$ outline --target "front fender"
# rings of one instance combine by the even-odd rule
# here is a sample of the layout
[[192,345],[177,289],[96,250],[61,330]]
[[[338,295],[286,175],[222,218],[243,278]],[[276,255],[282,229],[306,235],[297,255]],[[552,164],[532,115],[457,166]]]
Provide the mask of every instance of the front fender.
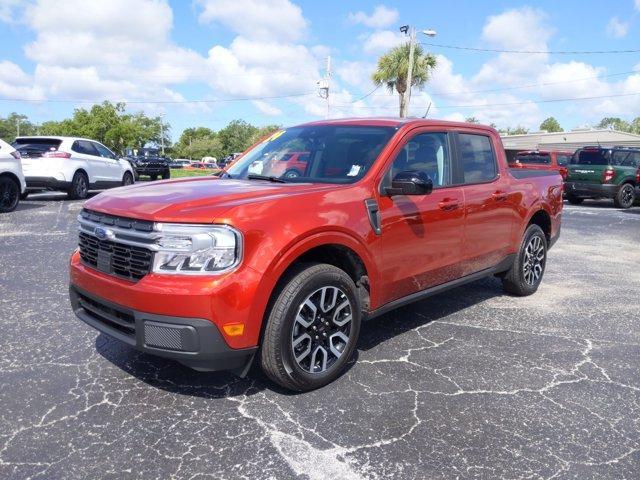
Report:
[[[250,315],[250,319],[260,319],[264,322],[264,317],[272,295],[280,279],[287,269],[299,258],[304,254],[314,248],[325,245],[338,245],[352,250],[363,262],[370,280],[370,293],[372,305],[376,304],[379,297],[378,289],[378,270],[372,256],[371,252],[363,242],[351,235],[344,232],[332,230],[319,232],[304,236],[300,236],[285,249],[283,253],[274,259],[265,271],[256,291]],[[259,338],[256,338],[252,341],[258,342]]]

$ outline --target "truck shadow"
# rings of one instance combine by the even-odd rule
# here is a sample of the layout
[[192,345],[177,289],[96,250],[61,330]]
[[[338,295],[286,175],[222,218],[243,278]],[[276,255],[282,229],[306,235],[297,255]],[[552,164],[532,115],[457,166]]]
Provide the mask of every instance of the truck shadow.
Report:
[[[283,395],[297,395],[297,393],[282,389],[268,380],[255,361],[247,377],[242,379],[228,372],[197,372],[174,361],[141,353],[118,341],[100,333],[95,342],[96,351],[113,365],[150,386],[175,394],[215,399],[255,394],[268,389]],[[392,338],[411,330],[441,319],[488,299],[503,294],[499,282],[494,279],[484,279],[393,311],[377,318],[363,323],[356,353],[346,368],[347,372],[357,364],[359,351],[367,351]]]

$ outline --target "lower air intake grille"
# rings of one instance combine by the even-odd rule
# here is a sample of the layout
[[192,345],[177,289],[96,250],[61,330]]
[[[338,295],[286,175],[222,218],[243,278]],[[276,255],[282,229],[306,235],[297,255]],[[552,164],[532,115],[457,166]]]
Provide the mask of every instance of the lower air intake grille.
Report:
[[167,350],[184,351],[183,336],[185,329],[180,326],[172,327],[166,324],[162,324],[153,322],[146,321],[144,324],[144,337],[145,345],[148,346]]

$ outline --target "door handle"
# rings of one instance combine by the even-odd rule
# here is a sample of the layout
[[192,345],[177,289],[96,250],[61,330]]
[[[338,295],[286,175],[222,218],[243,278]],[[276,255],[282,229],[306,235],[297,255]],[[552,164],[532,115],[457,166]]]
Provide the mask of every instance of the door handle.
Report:
[[446,198],[441,201],[440,201],[438,205],[441,210],[448,211],[457,209],[460,205],[458,199],[452,198],[454,199]]
[[503,201],[507,200],[508,196],[509,195],[505,192],[501,191],[497,191],[493,193],[492,196],[496,201]]

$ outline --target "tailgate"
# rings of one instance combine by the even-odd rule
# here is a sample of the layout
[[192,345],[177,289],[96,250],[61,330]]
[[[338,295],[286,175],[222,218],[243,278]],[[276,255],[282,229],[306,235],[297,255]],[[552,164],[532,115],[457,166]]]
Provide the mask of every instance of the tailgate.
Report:
[[604,171],[609,167],[606,165],[568,165],[568,176],[567,180],[570,181],[584,183],[602,183],[603,175]]

